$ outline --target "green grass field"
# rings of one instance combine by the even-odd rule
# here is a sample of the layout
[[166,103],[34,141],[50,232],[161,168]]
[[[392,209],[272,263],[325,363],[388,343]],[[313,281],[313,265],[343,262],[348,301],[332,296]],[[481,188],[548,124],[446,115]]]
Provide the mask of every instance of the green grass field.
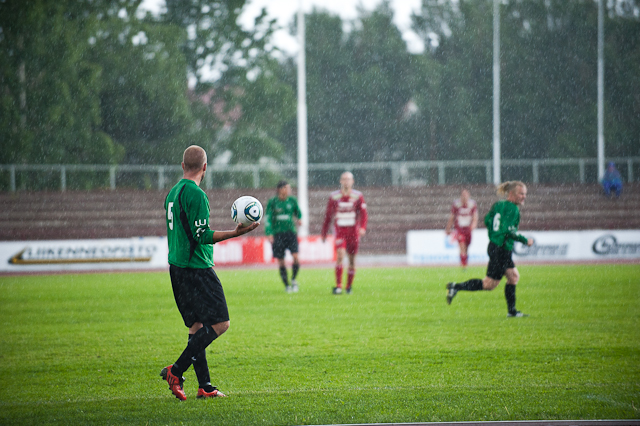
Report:
[[502,285],[493,292],[460,292],[450,307],[445,303],[445,282],[484,275],[484,268],[472,267],[465,274],[457,268],[359,268],[352,295],[331,296],[333,269],[302,269],[299,277],[301,293],[285,294],[276,270],[219,270],[230,308],[231,328],[207,350],[213,383],[230,396],[225,399],[196,400],[197,383],[192,368],[185,375],[186,403],[175,399],[159,376],[160,369],[175,360],[186,344],[187,334],[173,300],[168,273],[127,273],[0,277],[0,378],[0,424],[185,424],[264,425],[563,419],[638,419],[640,415],[640,265],[580,265],[572,266],[520,266],[522,278],[518,288],[518,308],[532,316],[508,320]]

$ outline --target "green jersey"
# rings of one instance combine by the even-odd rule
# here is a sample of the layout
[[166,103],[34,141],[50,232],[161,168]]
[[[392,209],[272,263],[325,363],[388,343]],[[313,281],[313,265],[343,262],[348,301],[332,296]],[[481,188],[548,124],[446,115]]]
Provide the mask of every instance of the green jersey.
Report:
[[520,213],[517,205],[507,200],[504,200],[494,203],[490,210],[484,218],[484,222],[488,230],[489,240],[499,246],[503,246],[507,250],[513,250],[514,241],[518,241],[524,244],[527,244],[527,238],[517,233],[520,219]]
[[193,181],[188,179],[181,179],[169,192],[165,200],[166,220],[169,252],[168,262],[173,265],[184,268],[204,269],[214,266],[213,259],[213,231],[209,228],[210,206],[206,193]]
[[284,200],[282,200],[277,196],[270,199],[265,210],[265,233],[267,236],[289,231],[296,232],[296,226],[295,221],[301,219],[301,213],[296,198],[292,196],[290,196]]

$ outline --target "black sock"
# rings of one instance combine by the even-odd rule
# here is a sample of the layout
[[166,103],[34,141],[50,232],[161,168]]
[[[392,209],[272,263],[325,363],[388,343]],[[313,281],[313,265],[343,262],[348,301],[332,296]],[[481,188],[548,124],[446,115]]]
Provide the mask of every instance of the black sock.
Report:
[[215,389],[216,391],[216,387],[212,386],[211,383],[207,383],[203,385],[199,385],[199,387],[203,389],[204,391],[209,393],[214,391]]
[[507,302],[508,312],[511,313],[515,313],[516,311],[515,304],[516,306],[516,285],[506,284],[505,287],[505,297]]
[[483,290],[483,286],[482,281],[481,279],[472,279],[462,283],[457,283],[454,285],[454,289],[460,291],[460,290],[469,291],[476,291]]
[[299,270],[299,265],[298,263],[294,263],[292,267],[292,279],[293,281],[296,277]]
[[[202,350],[202,351],[192,358],[192,361],[194,369],[200,388],[205,388],[208,384],[210,387],[210,375],[207,361],[206,356],[206,350]],[[195,335],[189,335],[189,341],[193,336]]]
[[206,325],[201,328],[190,338],[187,346],[176,362],[173,365],[171,373],[179,377],[185,372],[193,362],[193,358],[198,354],[206,349],[218,336],[210,325]]
[[279,269],[280,275],[283,282],[285,286],[288,286],[289,284],[287,274],[287,270],[285,266],[281,266]]

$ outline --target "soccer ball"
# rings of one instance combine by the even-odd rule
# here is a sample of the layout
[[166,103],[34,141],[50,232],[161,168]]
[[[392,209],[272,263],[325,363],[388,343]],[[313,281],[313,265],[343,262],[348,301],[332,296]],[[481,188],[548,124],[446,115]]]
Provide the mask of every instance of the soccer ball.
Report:
[[263,216],[263,207],[259,200],[251,196],[242,196],[234,202],[231,208],[231,216],[234,221],[235,222],[244,226],[247,226],[255,222],[260,222]]

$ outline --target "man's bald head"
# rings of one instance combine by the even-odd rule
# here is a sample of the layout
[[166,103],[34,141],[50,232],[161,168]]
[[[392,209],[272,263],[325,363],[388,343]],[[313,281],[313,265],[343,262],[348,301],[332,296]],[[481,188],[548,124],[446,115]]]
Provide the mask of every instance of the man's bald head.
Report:
[[354,178],[352,173],[347,171],[346,171],[341,174],[340,180],[341,188],[342,192],[346,194],[350,192],[353,186],[354,182]]
[[460,199],[464,205],[465,205],[470,198],[470,193],[467,189],[463,189],[461,193],[461,195]]
[[204,149],[200,147],[195,145],[191,145],[184,151],[183,158],[183,167],[185,172],[190,173],[201,171],[207,162],[207,157],[206,153]]

